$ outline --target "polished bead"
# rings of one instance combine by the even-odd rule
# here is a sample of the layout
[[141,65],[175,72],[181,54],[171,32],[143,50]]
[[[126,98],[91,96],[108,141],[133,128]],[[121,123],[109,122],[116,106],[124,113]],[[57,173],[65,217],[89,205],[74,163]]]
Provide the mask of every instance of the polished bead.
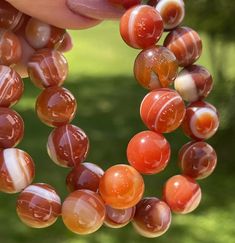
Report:
[[86,162],[80,164],[73,168],[71,172],[67,175],[66,180],[67,189],[71,192],[76,190],[83,189],[92,190],[90,191],[98,192],[100,180],[104,173],[104,172],[98,165],[91,163]]
[[200,202],[201,198],[201,191],[200,186],[196,183],[194,179],[183,175],[176,175],[167,180],[163,190],[163,197],[165,202],[166,202],[173,212],[181,214],[186,214],[191,212],[197,208]]
[[174,83],[175,88],[179,93],[185,101],[192,102],[197,101],[203,99],[208,96],[208,95],[211,91],[213,87],[213,82],[211,74],[209,73],[207,69],[201,66],[197,65],[191,65],[191,66],[184,68],[179,74]]
[[174,53],[178,61],[179,66],[183,67],[188,66],[194,63],[201,56],[202,50],[202,42],[200,37],[197,32],[192,29],[188,27],[178,27],[170,32],[167,36],[164,42],[164,46],[166,47]]
[[18,37],[13,33],[9,30],[0,29],[0,65],[4,65],[9,66],[13,64],[15,64],[20,61],[22,54],[22,49],[20,41]]
[[176,58],[173,53],[166,48],[161,46],[152,46],[140,52],[135,61],[134,68],[134,74],[137,81],[144,87],[151,90],[158,88],[167,87],[174,81],[178,73],[178,66]]
[[134,6],[135,5],[137,5],[141,3],[141,0],[107,0],[110,2],[114,4],[116,4],[122,6],[127,9]]
[[170,158],[170,146],[168,142],[165,137],[160,134],[150,131],[144,131],[135,135],[130,141],[127,148],[127,158],[130,164],[137,170],[141,173],[146,174],[155,174],[160,172],[164,170],[168,163]]
[[134,227],[139,234],[145,237],[149,238],[153,238],[158,237],[165,233],[168,229],[171,223],[171,211],[169,207],[165,202],[158,199],[159,198],[151,197],[146,197],[148,198],[143,198],[136,206],[136,210],[134,218],[132,222]]
[[67,61],[63,55],[59,52],[55,50],[51,49],[42,49],[35,52],[30,59],[27,66],[28,66],[28,70],[29,76],[31,80],[37,87],[42,88],[46,88],[52,86],[58,86],[62,85],[66,78],[68,73],[68,66]]
[[48,139],[47,148],[48,153],[51,159],[58,165],[64,167],[73,167],[79,164],[84,161],[87,155],[89,147],[89,141],[87,136],[83,130],[76,126],[68,124],[56,128],[51,132]]
[[152,7],[145,5],[140,5],[130,9],[122,16],[120,24],[120,32],[123,39],[130,47],[142,49],[150,46],[155,44],[160,38],[163,32],[163,24],[162,19],[159,13]]
[[135,168],[127,165],[122,164],[118,164],[113,166],[106,170],[100,181],[99,191],[105,203],[113,208],[120,209],[124,209],[132,207],[136,205],[141,199],[144,192],[144,182],[142,177]]
[[185,106],[183,101],[180,95],[176,91],[169,89],[159,89],[149,92],[144,98],[141,104],[140,109],[140,115],[142,120],[147,127],[151,130],[161,133],[168,133],[173,131],[178,128],[181,124],[185,114]]
[[25,35],[26,39],[31,46],[36,49],[47,48],[56,48],[63,40],[65,32],[65,30],[52,26],[37,19],[33,18],[31,18],[28,22],[25,29]]
[[8,66],[0,65],[0,107],[8,107],[13,105],[17,103],[20,99],[23,93],[24,89],[24,84],[21,78],[18,73]]
[[105,217],[105,207],[104,203],[101,198],[98,194],[92,191],[86,190],[78,190],[71,193],[65,200],[62,206],[62,218],[65,225],[68,229],[77,234],[86,235],[94,232],[98,230],[103,224]]
[[9,108],[5,108],[1,107],[0,110],[0,148],[8,148],[16,146],[21,140],[23,138],[24,132],[24,123],[21,117],[18,113],[13,110]]
[[203,179],[209,176],[214,170],[216,166],[217,162],[217,156],[215,151],[210,145],[205,142],[201,141],[196,141],[194,142],[190,142],[186,144],[180,149],[179,154],[179,165],[182,171],[182,173],[192,178],[197,179]]
[[202,101],[192,102],[186,109],[186,114],[182,124],[182,127],[184,132],[188,137],[199,140],[203,140],[208,139],[213,136],[216,132],[219,126],[219,118],[218,113],[215,107],[212,105],[206,102]]
[[57,49],[57,51],[65,53],[63,52],[67,52],[70,51],[73,47],[73,43],[71,35],[67,32],[66,31],[63,39],[63,40],[60,44],[56,49]]
[[184,0],[161,0],[157,2],[156,9],[160,14],[163,20],[164,28],[167,30],[173,29],[174,28],[181,24],[182,20],[183,21],[185,14]]
[[22,191],[19,196],[17,200],[17,204],[16,208],[18,216],[23,223],[30,227],[37,228],[44,228],[49,226],[56,222],[57,218],[61,213],[61,202],[60,198],[54,188],[47,184],[41,183],[37,183],[29,186]]
[[16,30],[19,26],[20,25],[23,18],[24,18],[24,14],[15,8],[5,0],[1,0],[0,3],[0,29],[7,29]]
[[133,219],[135,212],[135,206],[130,208],[124,209],[115,209],[109,206],[106,206],[106,210],[105,225],[111,228],[121,228],[125,226]]
[[77,107],[76,99],[70,91],[62,87],[53,86],[45,89],[42,92],[38,97],[36,103],[36,111],[38,116],[42,122],[49,126],[61,126],[71,122],[75,115]]
[[29,185],[32,181],[34,177],[35,173],[35,168],[34,163],[32,159],[29,154],[19,149],[15,148],[7,148],[9,149],[4,149],[0,151],[0,191],[7,193],[15,193],[19,192]]

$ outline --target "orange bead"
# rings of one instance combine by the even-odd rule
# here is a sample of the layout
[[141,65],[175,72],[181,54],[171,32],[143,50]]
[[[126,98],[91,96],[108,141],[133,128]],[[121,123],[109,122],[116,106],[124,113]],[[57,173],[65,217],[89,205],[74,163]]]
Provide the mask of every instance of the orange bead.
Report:
[[178,71],[178,66],[176,58],[173,53],[166,48],[159,46],[153,46],[143,50],[137,57],[135,61],[134,68],[134,74],[137,81],[144,87],[151,90],[153,89],[167,87],[174,81],[177,75]]
[[0,59],[0,65],[4,65],[9,66],[13,64],[15,64],[19,62],[21,58],[22,54],[22,49],[21,44],[19,39],[14,33],[9,30],[0,29],[0,54],[1,52]]
[[126,165],[120,164],[111,167],[106,171],[100,181],[99,191],[105,203],[113,208],[120,209],[124,209],[132,207],[136,205],[141,199],[144,192],[144,182],[142,177],[133,167]]
[[29,76],[31,80],[37,87],[41,88],[45,88],[53,86],[58,86],[62,85],[66,78],[68,73],[68,66],[66,58],[59,52],[55,50],[49,49],[42,49],[35,52],[30,59],[27,66],[28,66],[28,70]]
[[62,218],[65,225],[68,229],[77,234],[85,235],[90,234],[98,230],[102,225],[104,221],[105,217],[105,207],[104,203],[98,194],[92,191],[86,190],[78,190],[71,193],[65,200],[62,206]]
[[183,101],[180,95],[176,91],[169,89],[159,89],[149,92],[144,98],[141,104],[140,109],[140,114],[141,118],[146,126],[150,129],[157,132],[162,133],[168,133],[173,131],[178,128],[181,124],[183,120],[185,113],[185,106]]
[[76,110],[77,108],[77,104],[75,98],[70,91],[62,87],[53,86],[46,89],[38,96],[36,103],[36,111],[38,116],[42,122],[49,126],[61,126],[71,122],[75,115]]

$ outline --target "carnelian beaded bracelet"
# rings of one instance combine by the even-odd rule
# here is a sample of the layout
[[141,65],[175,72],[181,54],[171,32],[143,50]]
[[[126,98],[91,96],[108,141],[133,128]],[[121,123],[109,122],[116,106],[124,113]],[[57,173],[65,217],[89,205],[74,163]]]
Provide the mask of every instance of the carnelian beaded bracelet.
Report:
[[[199,58],[202,52],[202,42],[197,32],[189,27],[180,26],[185,13],[183,0],[150,0],[147,5],[141,5],[139,0],[108,0],[115,6],[121,5],[127,9],[120,21],[120,33],[127,45],[141,50],[134,63],[134,75],[138,83],[149,91],[142,100],[140,107],[140,117],[148,129],[138,133],[131,138],[127,147],[127,159],[130,165],[124,164],[117,164],[104,171],[96,164],[85,162],[89,148],[89,139],[82,129],[70,123],[76,114],[77,104],[74,95],[62,86],[68,74],[68,64],[62,52],[67,50],[66,45],[70,38],[66,30],[52,26],[25,15],[4,1],[0,0],[0,169],[0,191],[7,193],[20,193],[17,200],[17,213],[22,222],[32,228],[42,228],[50,226],[61,216],[66,228],[77,234],[89,234],[98,230],[103,224],[112,228],[121,228],[131,222],[140,235],[151,238],[160,236],[167,231],[171,223],[172,213],[186,214],[193,211],[199,205],[201,198],[201,189],[196,180],[207,178],[214,170],[217,162],[216,151],[204,141],[213,136],[219,127],[219,117],[216,108],[203,100],[210,94],[213,86],[212,76],[204,67],[194,64]],[[53,128],[48,138],[47,149],[49,157],[59,166],[72,168],[65,179],[69,195],[62,203],[58,194],[52,186],[44,183],[32,183],[35,172],[34,162],[28,153],[14,147],[23,139],[24,123],[20,115],[11,108],[22,97],[24,85],[20,76],[14,69],[21,59],[22,53],[21,43],[17,35],[19,29],[24,30],[26,40],[34,51],[27,65],[28,75],[35,86],[41,89],[41,94],[37,97],[35,109],[40,121]],[[163,134],[173,132],[180,127],[192,141],[182,146],[179,152],[179,166],[182,173],[169,178],[164,186],[161,198],[153,197],[143,197],[145,186],[142,174],[149,175],[158,174],[167,167],[171,154],[170,144]],[[161,38],[163,31],[170,31],[166,37],[163,46],[155,44]],[[174,83],[175,90],[169,87]],[[186,107],[184,101],[189,102]]]

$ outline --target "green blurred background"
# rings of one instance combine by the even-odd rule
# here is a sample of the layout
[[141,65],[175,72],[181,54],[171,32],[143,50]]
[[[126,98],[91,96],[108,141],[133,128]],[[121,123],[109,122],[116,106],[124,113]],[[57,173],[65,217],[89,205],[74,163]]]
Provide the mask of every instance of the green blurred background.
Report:
[[[136,243],[140,242],[209,243],[235,243],[235,203],[234,199],[235,191],[235,161],[232,152],[235,148],[235,69],[234,65],[235,47],[235,30],[234,25],[235,5],[233,0],[186,0],[187,15],[184,24],[190,26],[200,32],[204,45],[203,54],[198,63],[208,68],[214,77],[214,90],[207,100],[218,108],[221,118],[221,125],[217,135],[208,141],[216,150],[218,154],[218,164],[217,168],[212,176],[199,182],[202,188],[203,196],[200,207],[192,213],[184,216],[174,215],[171,228],[165,235],[157,239],[146,239],[136,234],[130,225],[123,229],[114,230],[103,227],[95,234],[88,236],[79,236],[69,232],[64,226],[60,219],[50,228],[39,230],[28,228],[20,222],[15,212],[15,203],[17,195],[0,194],[0,243],[27,242],[98,243],[116,243],[121,242]],[[119,37],[118,22],[106,22],[94,28],[89,30],[71,32],[75,45],[73,51],[66,55],[70,65],[70,74],[65,86],[73,92],[78,102],[78,113],[73,123],[84,129],[90,138],[91,147],[87,161],[96,163],[105,169],[116,163],[127,163],[125,151],[128,142],[134,134],[145,129],[139,117],[139,105],[143,97],[147,92],[138,85],[133,77],[132,69],[134,60],[139,51],[127,47]],[[25,93],[23,98],[16,108],[25,119],[25,137],[19,147],[30,153],[35,160],[36,168],[36,177],[34,182],[44,182],[52,185],[57,189],[63,200],[66,196],[65,177],[69,170],[58,167],[49,159],[46,150],[47,137],[51,130],[40,122],[35,115],[34,108],[35,100],[40,91],[31,84],[29,80],[25,80]],[[162,174],[145,177],[146,187],[145,195],[161,197],[161,189],[167,178],[180,172],[177,166],[177,152],[188,140],[180,130],[166,136],[172,147],[172,157],[168,167]]]

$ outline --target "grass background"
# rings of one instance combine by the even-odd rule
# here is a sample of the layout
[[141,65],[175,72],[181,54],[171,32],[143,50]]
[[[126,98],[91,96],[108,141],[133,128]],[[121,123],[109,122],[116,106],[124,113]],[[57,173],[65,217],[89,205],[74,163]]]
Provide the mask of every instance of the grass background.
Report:
[[[94,234],[87,236],[79,236],[69,232],[64,226],[60,218],[51,228],[38,230],[29,228],[23,225],[18,218],[15,211],[15,202],[18,195],[7,195],[0,192],[0,242],[5,243],[22,242],[26,243],[37,242],[88,243],[116,243],[121,242],[136,243],[140,242],[209,243],[233,243],[235,235],[234,223],[235,213],[234,189],[235,183],[235,163],[234,159],[235,131],[234,121],[235,115],[234,108],[235,76],[234,63],[235,45],[218,41],[211,43],[211,39],[206,34],[201,33],[204,45],[203,54],[198,63],[207,67],[213,75],[215,83],[214,90],[207,100],[219,108],[221,119],[221,126],[216,136],[208,141],[216,150],[218,154],[218,166],[213,175],[207,179],[199,182],[202,188],[203,196],[200,207],[192,213],[184,216],[174,215],[171,228],[165,235],[157,239],[146,239],[136,234],[130,225],[123,229],[112,230],[104,227]],[[138,132],[146,129],[139,118],[139,106],[143,97],[147,92],[138,85],[134,79],[132,72],[133,62],[138,52],[126,46],[119,36],[118,23],[106,22],[90,30],[78,31],[71,32],[74,40],[74,50],[66,55],[70,65],[70,73],[65,85],[76,96],[78,103],[78,111],[73,123],[85,130],[90,139],[91,147],[87,161],[96,163],[105,169],[117,163],[127,163],[125,151],[128,142],[132,136]],[[36,176],[34,182],[44,182],[53,185],[64,200],[66,196],[65,178],[69,170],[56,166],[49,158],[46,151],[47,137],[51,130],[38,120],[34,111],[34,105],[36,98],[40,91],[32,85],[30,81],[25,79],[25,94],[21,101],[15,107],[25,120],[25,138],[18,147],[30,153],[35,161],[36,167]],[[159,175],[145,176],[146,188],[145,196],[161,197],[161,189],[165,181],[171,176],[180,172],[177,166],[177,152],[188,139],[179,130],[167,136],[172,148],[172,155],[170,163],[167,169]],[[222,73],[217,70],[215,64],[220,60]]]

